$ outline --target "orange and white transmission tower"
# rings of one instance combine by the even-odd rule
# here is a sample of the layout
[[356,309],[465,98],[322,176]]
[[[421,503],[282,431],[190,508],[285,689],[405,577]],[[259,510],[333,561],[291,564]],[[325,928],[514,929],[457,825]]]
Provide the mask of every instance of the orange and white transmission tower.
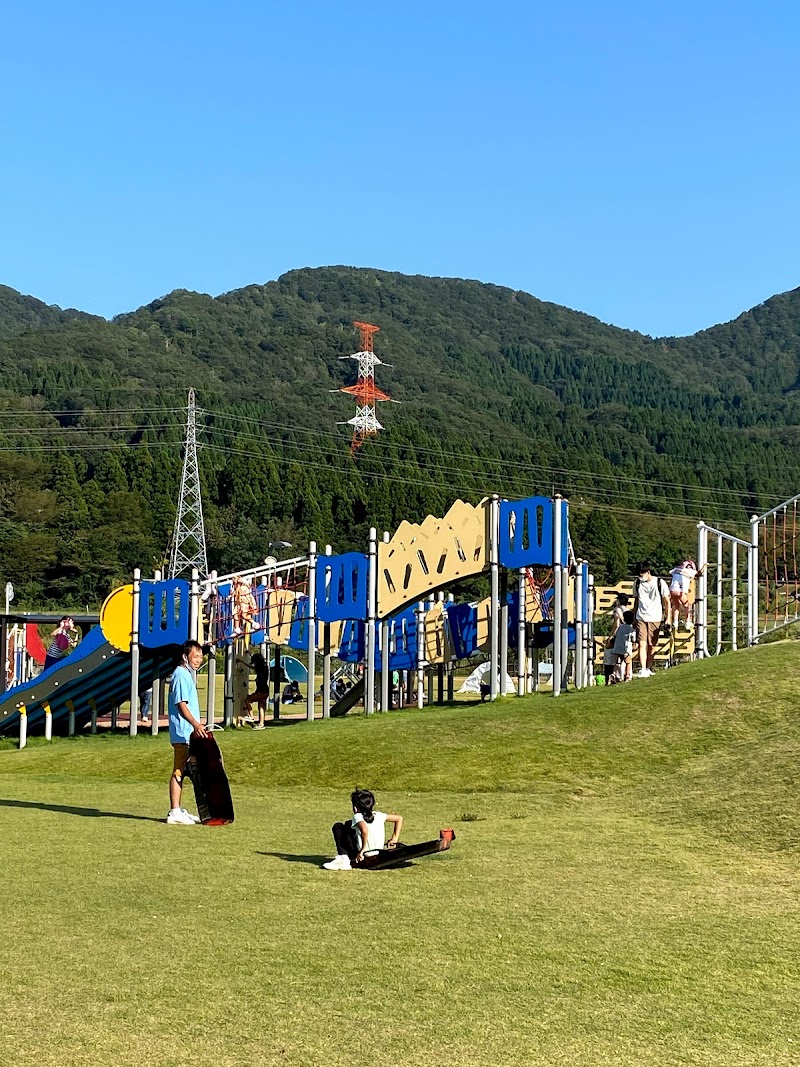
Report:
[[368,437],[374,435],[383,428],[377,417],[377,403],[392,399],[375,385],[374,369],[376,365],[392,366],[384,363],[374,354],[373,336],[381,327],[361,322],[352,323],[360,332],[361,350],[351,355],[338,358],[343,359],[355,359],[358,364],[358,375],[356,385],[343,387],[339,391],[352,395],[357,399],[356,415],[344,424],[353,426],[351,452],[356,452]]

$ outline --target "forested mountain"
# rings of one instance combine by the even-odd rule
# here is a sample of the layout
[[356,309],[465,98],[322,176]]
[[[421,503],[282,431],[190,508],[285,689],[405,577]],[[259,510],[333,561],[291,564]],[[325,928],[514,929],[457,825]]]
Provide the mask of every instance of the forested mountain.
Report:
[[74,319],[102,322],[100,318],[72,309],[64,310],[47,304],[28,296],[24,296],[11,288],[0,285],[0,338],[14,337],[29,330],[54,328]]
[[[650,553],[661,569],[692,547],[697,516],[738,528],[752,511],[765,509],[798,490],[800,417],[800,290],[777,296],[733,321],[686,338],[653,339],[509,289],[461,280],[414,277],[368,269],[335,267],[292,271],[276,281],[215,297],[180,290],[111,322],[73,311],[62,311],[0,287],[0,580],[11,579],[25,604],[93,605],[136,564],[150,571],[163,558],[174,516],[187,388],[194,385],[202,411],[201,459],[211,562],[226,570],[263,559],[269,539],[331,542],[337,551],[362,544],[368,524],[391,530],[403,519],[442,512],[456,496],[475,500],[492,490],[509,496],[560,490],[570,496],[572,532],[579,552],[591,558],[599,577],[616,577],[629,557]],[[355,363],[340,359],[358,348],[354,320],[377,323],[376,351],[389,366],[378,369],[378,384],[400,403],[381,406],[384,433],[351,458],[346,420],[353,414],[352,398],[332,391],[355,380]]]

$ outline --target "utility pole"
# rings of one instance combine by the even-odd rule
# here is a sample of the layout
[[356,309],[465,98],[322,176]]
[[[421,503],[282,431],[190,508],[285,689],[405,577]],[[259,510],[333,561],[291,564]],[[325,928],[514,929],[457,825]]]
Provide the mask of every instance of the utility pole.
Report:
[[187,417],[184,448],[184,456],[179,498],[169,560],[168,577],[175,578],[185,574],[190,575],[195,568],[203,578],[208,575],[208,567],[197,450],[196,406],[194,389],[190,389],[188,395]]
[[374,369],[376,365],[391,366],[384,363],[375,355],[373,345],[373,335],[381,329],[375,325],[359,322],[352,323],[360,332],[361,350],[355,354],[338,358],[356,360],[358,364],[358,375],[356,385],[343,387],[339,391],[355,396],[357,402],[356,415],[345,424],[353,426],[351,452],[355,453],[361,446],[367,437],[374,435],[383,428],[377,418],[377,402],[390,400],[390,397],[375,386]]

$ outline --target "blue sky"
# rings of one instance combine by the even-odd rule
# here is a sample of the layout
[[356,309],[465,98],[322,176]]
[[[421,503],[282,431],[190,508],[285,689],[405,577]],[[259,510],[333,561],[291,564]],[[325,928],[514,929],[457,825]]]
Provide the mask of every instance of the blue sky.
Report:
[[112,4],[31,1],[5,8],[0,43],[0,282],[53,303],[111,316],[181,287],[217,294],[301,267],[340,263],[422,274],[469,277],[513,287],[653,335],[684,334],[729,319],[773,294],[800,285],[800,242],[797,54],[800,6],[789,2],[580,0],[513,2],[308,0]]

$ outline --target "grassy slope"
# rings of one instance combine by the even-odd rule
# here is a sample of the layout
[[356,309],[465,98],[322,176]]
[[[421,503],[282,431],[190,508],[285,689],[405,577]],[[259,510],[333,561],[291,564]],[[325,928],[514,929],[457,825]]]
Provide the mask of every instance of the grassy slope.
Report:
[[[800,1043],[794,1001],[800,963],[795,934],[797,900],[798,646],[788,643],[694,665],[620,690],[465,707],[225,735],[222,739],[238,805],[237,824],[221,832],[163,826],[167,739],[88,738],[0,751],[1,854],[8,907],[0,920],[0,1026],[5,1063],[16,1065],[327,1064],[790,1064]],[[327,829],[355,783],[375,785],[383,805],[406,814],[410,840],[454,824],[459,838],[452,853],[399,872],[331,876],[317,866],[329,849]]]

